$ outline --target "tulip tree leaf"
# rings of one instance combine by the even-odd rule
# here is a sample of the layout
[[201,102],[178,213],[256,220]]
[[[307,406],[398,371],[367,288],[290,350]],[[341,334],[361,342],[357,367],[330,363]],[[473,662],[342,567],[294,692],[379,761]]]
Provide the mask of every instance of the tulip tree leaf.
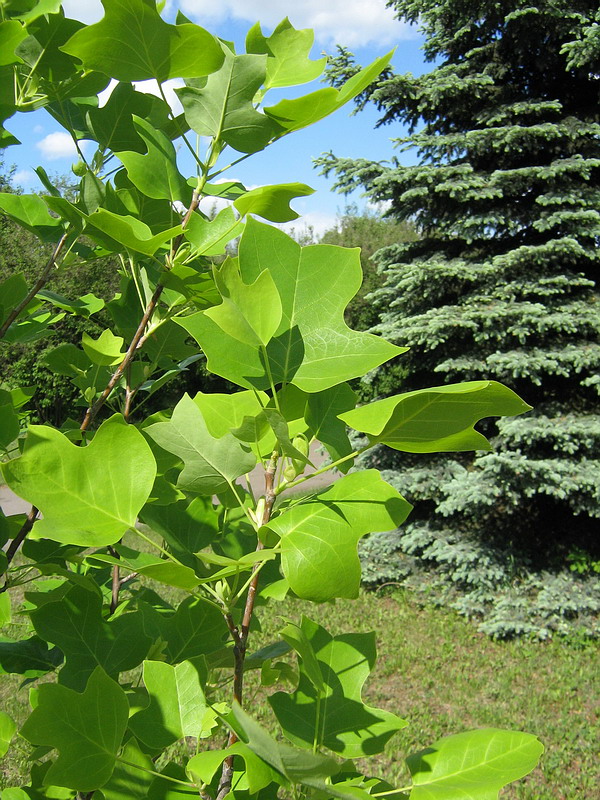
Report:
[[185,238],[196,247],[196,254],[205,256],[218,255],[224,253],[226,244],[241,234],[244,228],[244,223],[237,220],[231,207],[227,206],[219,212],[213,220],[206,220],[199,214],[192,214],[185,229]]
[[16,494],[39,508],[44,516],[34,524],[34,532],[39,536],[63,543],[95,547],[116,543],[127,529],[134,526],[137,514],[149,497],[156,473],[156,464],[149,446],[136,428],[126,424],[121,415],[115,415],[101,425],[90,444],[85,447],[78,447],[59,431],[46,426],[30,426],[22,456],[2,465],[4,480]]
[[0,711],[0,757],[3,757],[7,753],[13,736],[16,730],[17,726],[13,719],[4,711]]
[[[300,652],[302,659],[297,690],[293,693],[277,692],[268,699],[286,736],[294,743],[304,747],[324,746],[346,758],[357,758],[382,752],[388,740],[393,734],[407,725],[406,721],[389,712],[364,705],[361,698],[363,684],[374,667],[376,659],[375,633],[342,635],[334,638],[324,628],[304,617],[301,626],[288,625],[286,629],[300,627],[303,646]],[[314,682],[315,664],[320,674],[320,685]],[[303,662],[309,649],[308,665]]]
[[128,725],[138,739],[152,749],[160,750],[185,736],[198,737],[203,727],[203,718],[207,707],[202,685],[207,678],[199,673],[200,665],[185,660],[175,666],[157,661],[144,661],[143,678],[150,700],[148,707],[135,714]]
[[176,406],[170,421],[155,423],[145,428],[145,432],[162,448],[180,457],[184,462],[184,468],[178,479],[177,485],[185,491],[208,495],[226,491],[236,479],[252,470],[256,462],[255,456],[230,433],[216,439],[210,434],[199,408],[187,393]]
[[22,62],[21,58],[15,54],[15,49],[28,35],[26,28],[17,20],[7,20],[0,23],[0,66]]
[[406,452],[421,453],[491,449],[489,442],[482,434],[474,430],[473,425],[482,418],[492,416],[516,415],[526,412],[531,408],[510,389],[494,381],[473,381],[419,390],[387,398],[339,415],[340,419],[352,428],[367,434],[372,443],[383,443],[392,448]]
[[108,782],[102,786],[102,795],[105,800],[139,800],[145,799],[154,780],[152,772],[154,765],[149,756],[142,752],[135,739],[131,738],[125,745],[121,753],[114,770]]
[[139,552],[123,545],[115,545],[114,549],[119,554],[120,558],[101,554],[94,554],[89,557],[90,560],[122,566],[130,572],[135,572],[167,585],[191,591],[197,587],[200,582],[192,568],[152,554]]
[[237,755],[244,759],[245,765],[245,776],[247,780],[249,793],[254,795],[274,781],[278,782],[278,774],[242,742],[237,742],[225,750],[207,750],[199,753],[190,759],[186,766],[186,771],[196,782],[209,784],[225,759],[230,755]]
[[121,151],[116,154],[126,169],[130,181],[145,195],[151,198],[169,200],[173,202],[185,200],[191,193],[191,189],[177,168],[175,147],[172,142],[165,134],[158,130],[148,121],[134,115],[132,118],[135,129],[147,147],[147,154],[142,154],[135,151]]
[[105,329],[96,341],[85,332],[82,335],[82,346],[85,353],[92,362],[101,366],[108,366],[115,365],[121,362],[125,354],[121,349],[124,343],[123,337],[115,336],[109,329]]
[[215,283],[222,299],[222,304],[207,309],[204,313],[227,334],[242,343],[250,342],[257,347],[265,346],[270,340],[280,324],[282,312],[281,302],[273,279],[266,269],[250,284],[246,284],[242,279],[235,259],[227,259],[220,268],[215,268],[214,273]]
[[206,354],[210,370],[246,388],[266,389],[270,387],[269,372],[265,365],[265,356],[274,383],[288,382],[307,392],[318,392],[365,373],[404,350],[370,334],[349,330],[343,319],[344,308],[360,287],[361,273],[358,249],[350,250],[328,245],[316,245],[303,248],[279,229],[249,219],[240,242],[239,255],[240,274],[244,283],[252,283],[267,268],[277,288],[282,305],[282,321],[266,349],[238,341],[223,331],[203,311],[177,320],[201,345]]
[[309,785],[316,785],[335,774],[339,771],[339,765],[333,758],[298,749],[287,744],[278,742],[234,701],[232,708],[232,726],[236,732],[252,751],[264,761],[293,784],[299,783]]
[[230,394],[212,393],[199,393],[195,395],[194,401],[200,408],[210,434],[215,437],[222,437],[232,429],[240,426],[245,417],[259,415],[269,401],[268,395],[263,392],[242,391]]
[[286,17],[277,26],[268,38],[263,35],[260,24],[256,23],[249,31],[246,37],[246,49],[248,53],[263,53],[267,55],[265,89],[301,84],[312,81],[321,75],[328,59],[310,60],[309,55],[314,42],[314,32],[310,29],[296,30]]
[[165,506],[158,506],[154,504],[147,504],[140,513],[141,519],[163,538],[180,561],[192,567],[197,563],[197,559],[192,554],[209,546],[219,533],[218,514],[210,499],[205,497],[196,497],[192,501],[184,500]]
[[328,489],[309,501],[295,505],[270,521],[267,527],[281,537],[282,570],[293,591],[301,597],[318,602],[338,597],[358,597],[361,573],[356,544],[362,536],[372,532],[388,531],[400,525],[406,518],[411,508],[410,504],[391,486],[382,480],[377,470],[367,470],[345,476]]
[[237,55],[223,45],[224,61],[219,70],[211,74],[201,88],[189,86],[176,90],[183,106],[187,122],[197,134],[221,139],[239,152],[253,153],[263,149],[276,132],[281,130],[280,126],[264,114],[256,110],[253,103],[254,96],[264,81],[266,73],[266,59],[264,55]]
[[509,783],[525,776],[536,766],[544,748],[535,736],[522,732],[493,729],[480,729],[443,738],[424,750],[406,759],[413,779],[413,786],[410,793],[411,800],[486,800],[497,800],[499,791]]
[[21,735],[34,745],[46,745],[59,750],[59,756],[51,765],[46,775],[46,782],[51,785],[63,786],[83,792],[93,791],[103,786],[111,776],[127,725],[129,705],[124,691],[98,667],[91,676],[83,693],[79,693],[62,685],[44,684],[39,688],[37,705],[20,731]]
[[38,195],[21,195],[9,193],[0,193],[0,209],[14,221],[44,241],[54,241],[58,239],[62,232],[61,220],[51,216],[43,199]]
[[296,220],[300,215],[290,207],[290,201],[297,197],[313,194],[315,190],[305,184],[299,183],[289,183],[263,186],[250,190],[234,201],[234,206],[242,215],[249,214],[254,214],[270,221],[281,223]]
[[18,437],[20,429],[19,420],[18,416],[15,411],[12,403],[0,403],[0,449],[5,449]]
[[110,250],[120,250],[119,245],[124,245],[127,250],[151,256],[167,242],[173,239],[181,233],[182,229],[180,225],[174,226],[153,235],[151,229],[143,222],[130,215],[122,215],[116,214],[103,208],[99,209],[86,218],[86,234]]
[[371,64],[361,70],[338,89],[331,87],[321,89],[298,98],[282,100],[274,106],[265,108],[265,113],[280,124],[288,132],[298,130],[316,122],[336,111],[359,94],[374,81],[390,62],[393,50],[386,55],[377,59]]
[[102,599],[99,594],[80,586],[72,586],[59,600],[44,603],[30,614],[36,631],[40,637],[57,645],[65,655],[66,662],[60,672],[60,682],[76,689],[84,688],[88,678],[97,666],[101,666],[107,674],[116,677],[119,672],[135,668],[143,661],[151,644],[151,638],[144,633],[142,613],[138,612],[124,614],[108,622],[104,620],[102,613]]
[[205,30],[193,24],[171,25],[163,21],[154,4],[139,0],[102,0],[106,16],[100,21],[77,32],[61,49],[81,60],[86,69],[96,70],[122,81],[141,81],[154,78],[161,82],[176,77],[202,77],[218,69],[224,60],[222,50],[217,40]]
[[0,641],[0,673],[12,673],[19,674],[26,678],[39,677],[57,668],[63,660],[63,655],[57,647],[49,648],[47,643],[35,635],[27,639],[16,641],[6,639]]

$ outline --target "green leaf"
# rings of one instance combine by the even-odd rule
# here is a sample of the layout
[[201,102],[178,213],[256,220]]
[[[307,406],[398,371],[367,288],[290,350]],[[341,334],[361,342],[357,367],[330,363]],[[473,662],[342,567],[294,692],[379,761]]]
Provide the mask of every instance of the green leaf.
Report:
[[13,736],[17,728],[17,726],[13,719],[5,712],[0,710],[0,757],[3,757],[8,751]]
[[410,800],[497,800],[500,790],[509,783],[526,775],[535,767],[544,749],[536,736],[519,732],[494,729],[481,729],[443,738],[424,750],[406,759],[413,778],[413,787],[410,792]]
[[267,527],[281,537],[282,570],[293,591],[303,598],[319,602],[338,597],[358,597],[361,572],[357,551],[357,544],[360,538],[368,533],[391,530],[403,522],[411,509],[410,504],[391,486],[382,480],[377,470],[367,470],[346,476],[338,481],[330,488],[320,493],[312,500],[295,505],[268,523]]
[[280,124],[288,133],[303,128],[316,122],[336,111],[359,94],[372,83],[391,61],[393,50],[386,55],[377,59],[348,80],[339,90],[331,87],[320,89],[307,95],[290,100],[286,99],[282,100],[274,106],[265,108],[265,113]]
[[[357,399],[356,393],[345,382],[324,391],[307,395],[307,405],[305,413],[305,419],[314,437],[324,445],[328,452],[333,462],[350,454],[353,450],[346,431],[346,426],[337,416],[355,407]],[[341,472],[348,472],[354,461],[350,459],[337,467]]]
[[97,666],[101,666],[107,674],[116,677],[119,672],[135,668],[144,660],[152,641],[143,631],[143,615],[139,612],[126,613],[108,622],[104,620],[102,613],[102,599],[100,595],[81,586],[72,586],[57,600],[45,603],[31,613],[32,624],[40,637],[57,645],[65,655],[66,662],[59,674],[61,683],[77,689],[84,687],[89,676]]
[[102,786],[102,795],[105,800],[144,800],[154,780],[153,770],[154,765],[150,757],[141,751],[135,739],[131,738],[126,743],[120,755],[120,759],[117,763],[113,772],[108,782]]
[[115,336],[109,329],[105,329],[96,341],[85,332],[82,335],[82,346],[85,353],[92,362],[101,366],[109,366],[119,364],[123,359],[125,352],[121,350],[124,343],[123,337]]
[[294,198],[313,194],[315,190],[306,184],[298,183],[281,184],[262,186],[248,191],[243,195],[234,201],[234,206],[242,215],[254,214],[270,221],[282,223],[297,219],[299,215],[290,206],[290,201]]
[[0,321],[4,322],[13,308],[26,298],[29,288],[27,283],[22,273],[17,273],[10,276],[0,283]]
[[38,0],[38,2],[34,2],[33,8],[25,13],[19,15],[18,17],[22,22],[31,23],[41,15],[58,13],[61,6],[61,0]]
[[339,765],[333,758],[316,754],[278,742],[234,701],[232,708],[233,724],[234,728],[240,737],[248,746],[251,751],[281,774],[292,784],[302,784],[320,787],[324,780],[339,772]]
[[85,447],[78,447],[59,431],[46,426],[30,426],[22,457],[1,465],[5,481],[16,494],[41,510],[43,517],[34,524],[34,534],[63,543],[96,547],[116,543],[126,530],[135,525],[137,514],[149,497],[156,473],[156,465],[150,449],[143,437],[133,426],[127,425],[120,415],[115,415],[101,425],[90,444]]
[[199,672],[200,666],[189,661],[184,661],[174,666],[158,661],[144,661],[143,677],[150,699],[149,706],[135,714],[129,722],[129,727],[136,737],[151,749],[161,750],[185,736],[198,737],[202,729],[203,718],[206,710],[206,702],[202,685],[207,677]]
[[18,436],[20,431],[19,418],[13,407],[12,403],[2,403],[0,406],[0,448],[6,449]]
[[121,81],[139,81],[154,78],[161,82],[181,76],[190,78],[205,76],[219,68],[223,61],[222,49],[217,40],[205,30],[193,24],[171,25],[164,22],[157,11],[155,4],[139,0],[103,0],[105,15],[102,20],[79,31],[61,49],[81,60],[86,69],[97,70]]
[[209,370],[247,388],[265,389],[270,387],[269,370],[275,383],[288,382],[307,392],[318,392],[363,374],[404,350],[370,334],[351,331],[343,321],[343,310],[360,287],[361,271],[358,250],[349,250],[327,245],[318,245],[302,248],[279,229],[249,219],[240,242],[239,255],[240,274],[244,283],[252,283],[265,269],[269,270],[281,299],[283,315],[280,325],[266,348],[267,366],[263,349],[237,340],[221,330],[203,311],[177,320],[199,343],[205,352]]
[[169,109],[163,100],[147,93],[139,92],[129,83],[119,83],[113,90],[106,104],[100,108],[94,108],[87,112],[86,118],[91,132],[101,148],[114,151],[134,151],[142,153],[145,151],[144,142],[134,125],[132,118],[134,115],[150,122],[157,128],[164,130],[169,121]]
[[105,305],[105,301],[90,293],[81,296],[76,300],[70,300],[49,290],[41,290],[36,294],[36,298],[50,302],[54,306],[69,311],[74,314],[88,318],[103,309]]
[[339,415],[340,419],[356,430],[367,433],[372,443],[383,443],[394,449],[408,452],[421,453],[474,450],[472,449],[490,450],[491,446],[484,435],[474,430],[473,425],[482,418],[492,416],[518,415],[527,411],[531,408],[510,389],[494,381],[473,381],[419,390],[387,398]]
[[185,394],[174,410],[170,421],[155,423],[144,430],[160,447],[180,457],[185,465],[177,483],[183,490],[208,495],[217,494],[227,489],[238,477],[251,471],[256,462],[255,456],[230,434],[215,439],[209,432],[201,412],[189,395]]
[[231,207],[227,206],[221,210],[213,220],[205,220],[201,215],[196,213],[192,214],[185,229],[185,238],[197,249],[195,254],[207,256],[220,255],[225,252],[226,244],[241,234],[245,224],[237,220]]
[[151,123],[137,116],[132,116],[133,126],[146,145],[147,153],[143,154],[133,151],[122,151],[115,153],[126,169],[130,181],[145,195],[151,198],[185,202],[191,195],[191,189],[177,168],[175,149],[170,139],[162,132],[154,128]]
[[189,597],[181,602],[174,614],[166,615],[151,614],[147,608],[147,628],[151,635],[161,638],[165,643],[165,656],[168,662],[173,664],[192,659],[221,650],[228,635],[228,630],[222,614],[212,605],[201,599]]
[[88,557],[88,561],[98,561],[115,565],[120,565],[130,572],[135,572],[162,583],[189,591],[194,590],[200,582],[193,569],[187,566],[147,553],[142,553],[122,545],[115,545],[114,550],[119,554],[120,558],[101,554],[94,554]]
[[122,249],[119,245],[123,245],[128,250],[151,256],[165,244],[180,234],[182,230],[180,225],[168,228],[153,236],[151,229],[144,222],[129,215],[119,215],[101,208],[86,218],[86,234],[93,238],[108,249],[118,251]]
[[274,781],[278,781],[278,774],[242,742],[238,742],[224,750],[210,750],[204,751],[191,758],[186,765],[186,772],[197,784],[210,783],[224,760],[231,755],[239,756],[245,760],[245,776],[247,780],[249,793],[254,795]]
[[9,193],[0,193],[0,209],[14,221],[44,241],[57,241],[62,233],[62,226],[61,221],[50,215],[45,202],[39,195],[20,195]]
[[280,324],[282,312],[281,303],[277,289],[269,272],[265,269],[252,284],[243,283],[236,259],[228,259],[219,267],[215,267],[214,272],[215,283],[221,295],[222,304],[206,310],[205,314],[217,324],[222,331],[242,343],[248,342],[258,347],[267,345]]
[[15,53],[15,49],[28,35],[26,28],[18,20],[7,20],[0,23],[0,66],[18,63],[22,63],[22,59]]
[[242,423],[245,417],[253,417],[260,414],[269,401],[268,395],[263,392],[244,391],[228,394],[199,392],[194,396],[194,401],[201,411],[208,430],[213,437],[219,438],[227,434],[231,429],[239,427]]
[[21,730],[21,735],[33,744],[51,746],[59,751],[59,757],[50,767],[46,776],[47,783],[71,788],[83,792],[93,791],[103,786],[111,776],[127,724],[129,708],[126,696],[122,689],[98,667],[90,678],[82,694],[60,685],[43,684],[39,689],[37,705]]
[[197,564],[197,559],[192,554],[209,546],[219,533],[219,521],[218,514],[210,498],[198,497],[191,500],[183,500],[166,506],[146,505],[140,513],[141,519],[164,539],[178,559],[193,567]]
[[224,141],[239,152],[252,153],[262,150],[273,136],[281,130],[280,126],[264,114],[255,109],[253,101],[266,76],[266,57],[262,55],[236,55],[227,46],[223,45],[224,61],[220,69],[212,73],[201,87],[189,86],[175,90],[183,106],[187,122],[197,134]]
[[[302,659],[298,689],[292,693],[277,692],[268,699],[286,736],[294,743],[307,748],[324,746],[346,758],[357,758],[382,752],[390,736],[409,724],[392,713],[364,705],[361,698],[362,686],[374,667],[376,659],[375,634],[349,634],[333,637],[321,626],[303,616],[301,627],[290,624],[284,630],[289,634],[283,638],[294,645],[294,638],[301,640],[299,651]],[[297,628],[296,635],[288,638],[291,628]],[[315,679],[317,669],[320,680]]]
[[56,669],[61,663],[63,659],[63,653],[56,647],[49,648],[47,643],[35,635],[27,639],[15,641],[7,639],[0,640],[0,672],[6,674],[14,673],[19,674],[26,678],[40,677],[45,674]]
[[249,31],[246,37],[246,49],[248,53],[267,54],[265,89],[297,85],[312,81],[321,75],[328,59],[324,58],[314,61],[310,60],[309,55],[314,42],[314,32],[310,29],[296,30],[286,17],[277,26],[268,38],[263,35],[260,24],[256,23]]

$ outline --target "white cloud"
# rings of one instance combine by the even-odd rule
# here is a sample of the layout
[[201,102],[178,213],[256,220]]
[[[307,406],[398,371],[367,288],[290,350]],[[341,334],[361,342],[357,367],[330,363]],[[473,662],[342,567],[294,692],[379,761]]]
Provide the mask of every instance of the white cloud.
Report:
[[37,175],[31,170],[24,169],[22,170],[17,170],[12,177],[12,182],[17,185],[24,186],[30,185],[32,182],[37,181]]
[[[55,132],[48,135],[36,143],[36,146],[47,160],[56,160],[64,158],[72,158],[78,156],[77,150],[71,136],[65,132]],[[83,151],[87,146],[88,142],[80,142],[79,145]]]
[[318,42],[330,44],[338,43],[353,47],[362,46],[372,43],[388,45],[402,39],[416,36],[414,28],[395,19],[393,11],[386,7],[385,0],[299,0],[292,3],[278,0],[202,0],[181,0],[180,5],[183,12],[201,24],[225,22],[229,18],[253,23],[258,19],[264,26],[273,27],[287,14],[295,28],[313,28]]

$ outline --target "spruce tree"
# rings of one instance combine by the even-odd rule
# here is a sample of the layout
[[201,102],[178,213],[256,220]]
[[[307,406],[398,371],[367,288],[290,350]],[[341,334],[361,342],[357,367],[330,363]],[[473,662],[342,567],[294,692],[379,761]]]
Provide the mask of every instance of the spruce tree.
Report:
[[[587,627],[598,606],[597,584],[600,501],[600,309],[597,284],[600,247],[600,14],[596,0],[394,0],[398,18],[420,24],[426,38],[425,55],[435,66],[424,76],[394,75],[369,92],[383,113],[380,124],[405,123],[410,135],[395,140],[400,148],[418,150],[418,165],[384,164],[326,156],[320,161],[326,172],[334,172],[342,192],[362,186],[373,200],[390,204],[389,216],[415,222],[422,238],[385,247],[376,256],[385,284],[371,296],[381,318],[376,330],[397,343],[412,347],[393,369],[382,368],[372,376],[371,391],[379,395],[431,385],[492,377],[512,387],[535,408],[530,414],[496,424],[493,451],[465,457],[437,456],[426,464],[399,453],[384,466],[417,506],[409,524],[399,533],[373,538],[363,552],[372,581],[395,580],[410,573],[466,613],[486,613],[485,629],[494,633],[564,631],[574,617]],[[330,70],[332,83],[355,69],[350,53],[342,51]],[[437,567],[424,581],[423,564]]]

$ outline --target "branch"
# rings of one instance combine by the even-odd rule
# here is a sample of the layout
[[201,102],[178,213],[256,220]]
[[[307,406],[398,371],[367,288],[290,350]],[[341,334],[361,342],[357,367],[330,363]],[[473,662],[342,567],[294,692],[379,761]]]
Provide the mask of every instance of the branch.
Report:
[[[7,563],[6,568],[8,571],[8,568],[20,546],[33,526],[39,513],[39,509],[33,505],[26,519],[26,520],[6,551],[6,555]],[[7,575],[5,584],[0,590],[0,592],[6,591],[8,587],[8,577]]]
[[[146,327],[156,308],[164,287],[159,283],[156,287],[122,362],[118,366],[101,395],[87,410],[79,431],[85,432],[104,405],[110,394],[124,374],[135,356],[136,352],[145,333]],[[197,208],[200,200],[200,192],[194,191],[191,203],[182,221],[182,228],[186,227],[192,215]],[[183,240],[183,232],[174,240],[171,252],[176,252]]]
[[48,260],[38,280],[22,301],[15,306],[4,322],[0,327],[0,339],[3,338],[11,324],[15,321],[23,310],[28,305],[47,282],[57,259],[61,252],[69,236],[65,232],[56,245],[52,254]]
[[[253,576],[249,587],[240,630],[235,627],[231,630],[234,641],[234,683],[233,692],[234,698],[241,706],[243,697],[244,664],[251,621],[257,592],[260,566],[257,562],[253,567]],[[263,525],[269,521],[276,497],[274,489],[274,481],[279,453],[274,451],[265,472],[265,507],[261,523]],[[228,756],[224,761],[216,799],[223,800],[230,791],[233,775],[233,756]],[[232,746],[238,739],[237,735],[231,730],[228,739],[227,747]],[[256,551],[261,551],[264,546],[260,539],[257,544]]]

